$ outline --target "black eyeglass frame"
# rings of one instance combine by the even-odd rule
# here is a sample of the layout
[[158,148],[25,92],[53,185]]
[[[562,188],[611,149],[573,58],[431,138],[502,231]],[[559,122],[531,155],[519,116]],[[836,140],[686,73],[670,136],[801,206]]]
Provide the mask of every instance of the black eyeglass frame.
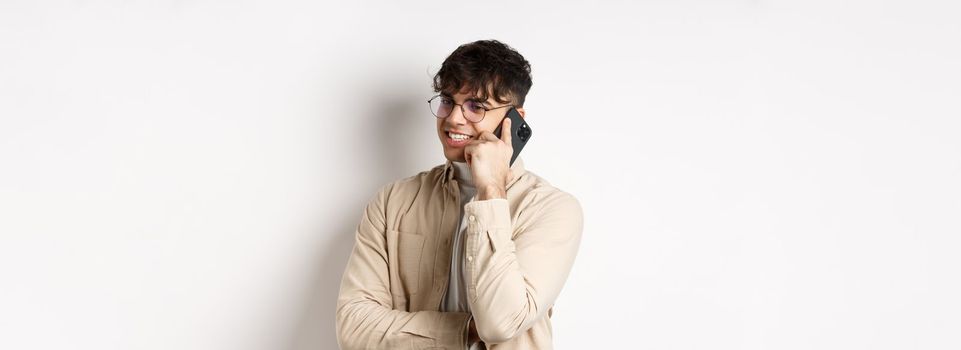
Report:
[[[453,103],[453,99],[451,97],[451,102],[456,106],[460,106],[461,111],[464,118],[473,123],[479,123],[486,117],[486,113],[490,111],[507,107],[515,107],[511,104],[490,108],[486,107],[481,104],[479,104],[481,108],[485,111],[479,120],[474,121],[467,117],[467,113],[463,104]],[[446,115],[442,117],[437,115],[434,111],[430,106],[431,102],[439,97],[450,98],[442,94],[439,94],[434,96],[427,100],[429,108],[432,114],[439,119],[443,119],[448,117],[453,113],[453,108],[451,108],[451,112]]]

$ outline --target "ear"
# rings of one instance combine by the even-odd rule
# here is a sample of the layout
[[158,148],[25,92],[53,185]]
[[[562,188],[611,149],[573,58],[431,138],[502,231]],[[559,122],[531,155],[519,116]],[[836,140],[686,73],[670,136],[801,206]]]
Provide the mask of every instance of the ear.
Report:
[[515,109],[520,115],[523,119],[525,116],[525,111],[523,107],[516,107]]

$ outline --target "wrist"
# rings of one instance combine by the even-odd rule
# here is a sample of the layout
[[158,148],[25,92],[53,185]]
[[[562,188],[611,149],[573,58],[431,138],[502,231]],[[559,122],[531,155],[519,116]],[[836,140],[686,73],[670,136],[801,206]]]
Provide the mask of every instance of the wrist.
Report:
[[499,198],[502,199],[506,199],[506,191],[502,187],[494,185],[488,185],[478,189],[477,200],[484,200],[495,199]]

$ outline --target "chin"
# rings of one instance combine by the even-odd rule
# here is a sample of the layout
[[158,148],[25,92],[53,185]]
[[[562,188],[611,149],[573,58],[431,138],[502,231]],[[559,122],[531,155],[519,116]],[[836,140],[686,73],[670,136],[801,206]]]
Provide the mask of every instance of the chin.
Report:
[[[466,158],[465,158],[462,150],[456,151],[449,151],[445,149],[444,152],[445,158],[451,161],[456,162],[466,162]],[[452,152],[457,152],[453,154],[452,153]]]

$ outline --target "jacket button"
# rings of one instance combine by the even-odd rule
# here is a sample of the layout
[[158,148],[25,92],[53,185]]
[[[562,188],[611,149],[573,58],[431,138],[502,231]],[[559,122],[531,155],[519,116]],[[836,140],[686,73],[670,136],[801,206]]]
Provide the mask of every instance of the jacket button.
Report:
[[471,215],[470,217],[469,215],[469,220],[472,221],[476,220],[475,219],[475,216]]

